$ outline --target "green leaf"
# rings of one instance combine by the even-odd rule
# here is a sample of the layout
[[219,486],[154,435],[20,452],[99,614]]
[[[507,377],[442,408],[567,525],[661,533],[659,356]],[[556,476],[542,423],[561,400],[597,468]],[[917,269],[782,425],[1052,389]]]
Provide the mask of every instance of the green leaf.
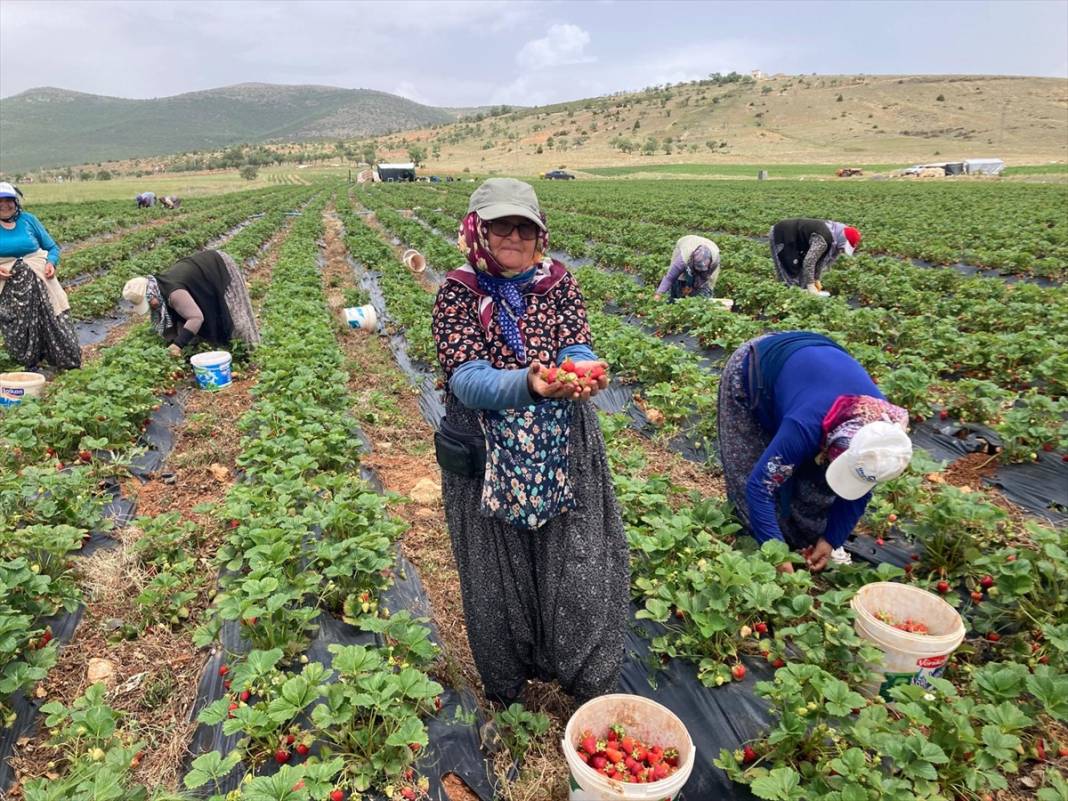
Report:
[[792,768],[787,767],[772,769],[768,776],[757,778],[749,787],[756,796],[767,801],[797,801],[806,798],[806,794],[799,788],[800,782],[800,775]]

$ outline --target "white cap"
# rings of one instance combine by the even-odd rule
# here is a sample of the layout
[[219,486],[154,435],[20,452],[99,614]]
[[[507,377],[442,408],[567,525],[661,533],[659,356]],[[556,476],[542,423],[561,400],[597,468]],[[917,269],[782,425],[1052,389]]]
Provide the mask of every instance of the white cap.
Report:
[[7,182],[0,182],[0,198],[8,198],[17,200],[18,196],[17,191],[13,185]]
[[122,293],[124,299],[134,305],[134,311],[138,314],[147,314],[149,306],[146,298],[147,284],[147,278],[142,276],[131,279],[124,285]]
[[851,439],[849,447],[830,463],[825,478],[831,489],[840,497],[847,500],[859,499],[873,489],[878,482],[894,479],[903,473],[910,461],[912,454],[912,444],[904,430],[897,424],[884,421],[875,421],[862,426]]

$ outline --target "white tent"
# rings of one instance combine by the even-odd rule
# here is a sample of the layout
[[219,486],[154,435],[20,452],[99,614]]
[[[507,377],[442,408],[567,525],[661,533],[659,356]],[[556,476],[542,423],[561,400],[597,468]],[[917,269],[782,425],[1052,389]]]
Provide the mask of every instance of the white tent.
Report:
[[968,159],[964,161],[964,169],[966,174],[998,175],[1005,169],[1005,164],[1003,160],[992,158],[983,158],[979,159]]

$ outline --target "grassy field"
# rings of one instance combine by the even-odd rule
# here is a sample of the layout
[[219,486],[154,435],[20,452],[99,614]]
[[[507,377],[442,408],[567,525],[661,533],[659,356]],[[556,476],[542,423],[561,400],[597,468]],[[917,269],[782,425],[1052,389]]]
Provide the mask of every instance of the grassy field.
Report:
[[21,184],[27,206],[37,203],[62,202],[128,198],[132,201],[139,192],[154,191],[158,198],[168,194],[183,197],[210,195],[286,184],[304,184],[324,175],[343,176],[347,173],[343,168],[310,168],[299,170],[290,167],[261,169],[257,178],[252,181],[243,180],[235,169],[208,173],[173,173],[133,178],[123,178],[106,181],[78,181],[62,183]]
[[[793,178],[813,176],[822,177],[835,177],[835,172],[843,164],[655,164],[586,168],[581,171],[602,177],[667,176],[671,177],[694,176],[708,177],[715,176],[738,178],[757,178],[759,170],[768,170],[768,178]],[[847,166],[863,168],[866,173],[882,173],[901,168],[899,164],[851,164]]]

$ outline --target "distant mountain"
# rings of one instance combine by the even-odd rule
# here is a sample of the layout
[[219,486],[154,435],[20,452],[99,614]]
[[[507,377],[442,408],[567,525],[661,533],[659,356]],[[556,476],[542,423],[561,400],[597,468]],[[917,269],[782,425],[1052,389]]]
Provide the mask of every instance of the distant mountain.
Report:
[[241,142],[298,141],[326,138],[353,138],[450,122],[460,116],[457,112],[426,106],[395,95],[371,90],[305,85],[295,86],[249,83],[167,97],[143,100],[101,96],[48,87],[32,89],[0,101],[0,170],[10,172],[38,168],[218,148]]

